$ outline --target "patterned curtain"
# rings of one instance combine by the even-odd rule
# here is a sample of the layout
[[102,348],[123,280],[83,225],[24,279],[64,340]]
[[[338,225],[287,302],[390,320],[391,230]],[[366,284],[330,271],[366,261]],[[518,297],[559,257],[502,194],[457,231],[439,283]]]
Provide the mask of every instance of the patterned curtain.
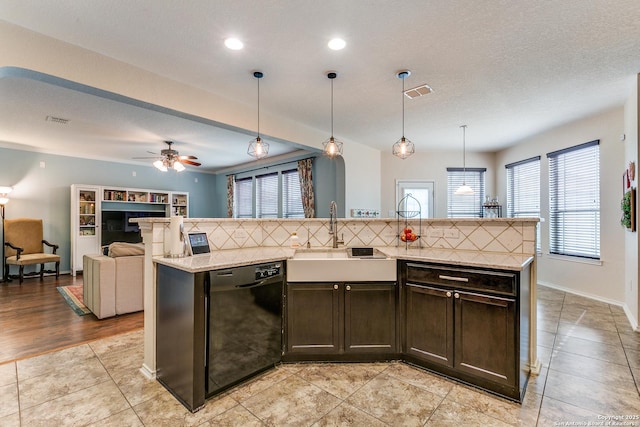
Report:
[[233,218],[234,193],[234,187],[235,175],[228,175],[227,178],[227,218]]
[[297,168],[299,176],[303,208],[304,210],[305,218],[315,218],[315,200],[313,186],[312,171],[313,159],[309,158],[298,161]]

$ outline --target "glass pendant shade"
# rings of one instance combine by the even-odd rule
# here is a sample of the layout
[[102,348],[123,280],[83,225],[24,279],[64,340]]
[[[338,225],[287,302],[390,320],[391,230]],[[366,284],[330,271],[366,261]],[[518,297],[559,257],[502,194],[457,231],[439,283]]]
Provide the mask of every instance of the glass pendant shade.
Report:
[[257,80],[257,96],[258,112],[257,137],[250,142],[246,153],[258,160],[264,158],[268,155],[269,149],[269,144],[261,139],[260,134],[260,79],[265,75],[261,72],[257,71],[252,74]]
[[269,147],[269,143],[265,142],[258,136],[258,137],[251,141],[248,148],[247,153],[257,159],[262,159],[268,155]]
[[394,156],[404,159],[410,156],[415,153],[415,148],[414,144],[403,136],[403,137],[394,144],[392,148],[392,152]]
[[459,127],[461,127],[463,131],[463,184],[459,188],[455,190],[454,195],[474,195],[474,190],[470,186],[466,185],[465,178],[466,180],[466,131],[467,125],[463,125]]
[[186,169],[184,165],[181,163],[175,160],[172,166],[175,171],[178,172],[184,171]]
[[333,158],[339,155],[342,155],[343,151],[343,143],[337,140],[332,136],[327,140],[323,142],[323,155]]
[[404,82],[406,77],[407,77],[412,73],[408,70],[403,70],[405,71],[400,71],[397,75],[398,78],[402,80],[402,136],[397,142],[393,144],[392,149],[392,153],[393,155],[402,159],[406,159],[407,158],[415,153],[415,147],[413,143],[409,140],[405,138],[404,133],[404,110],[405,86]]
[[330,158],[334,158],[342,155],[343,151],[343,143],[335,139],[333,135],[333,80],[337,77],[337,73],[333,72],[329,72],[327,76],[331,81],[331,137],[322,143],[323,145],[323,155]]

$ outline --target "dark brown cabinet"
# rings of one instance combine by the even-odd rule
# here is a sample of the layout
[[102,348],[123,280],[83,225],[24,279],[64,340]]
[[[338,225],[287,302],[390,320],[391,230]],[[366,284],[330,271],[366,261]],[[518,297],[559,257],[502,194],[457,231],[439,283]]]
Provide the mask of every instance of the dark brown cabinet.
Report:
[[518,272],[510,272],[407,262],[403,266],[404,317],[403,348],[404,357],[410,362],[430,368],[517,400],[521,400],[528,376],[528,275],[524,280]]
[[397,355],[397,326],[396,315],[397,287],[395,283],[288,283],[285,296],[286,326],[285,336],[286,350],[283,360],[289,361],[300,360],[363,360],[389,359]]

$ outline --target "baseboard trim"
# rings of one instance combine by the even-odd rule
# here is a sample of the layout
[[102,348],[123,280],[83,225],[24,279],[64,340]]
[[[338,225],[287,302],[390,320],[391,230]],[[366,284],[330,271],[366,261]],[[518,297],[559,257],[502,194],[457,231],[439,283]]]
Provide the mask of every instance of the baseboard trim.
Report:
[[149,369],[147,365],[143,363],[142,367],[139,370],[147,379],[154,380],[156,379],[156,375],[157,371]]
[[622,302],[605,298],[595,295],[584,292],[576,291],[575,289],[569,288],[552,283],[542,281],[538,280],[537,284],[546,287],[584,297],[612,305],[618,306],[622,308],[631,326],[634,331],[638,332],[639,330],[638,320],[634,318],[627,304]]

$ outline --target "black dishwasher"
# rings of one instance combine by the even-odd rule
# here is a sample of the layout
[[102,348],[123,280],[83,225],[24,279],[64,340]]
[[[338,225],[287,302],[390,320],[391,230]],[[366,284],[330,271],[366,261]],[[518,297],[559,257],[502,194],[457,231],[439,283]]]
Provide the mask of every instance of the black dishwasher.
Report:
[[205,385],[207,398],[277,364],[281,360],[282,350],[282,300],[284,280],[283,261],[211,271],[210,270],[208,283],[205,283],[206,293],[206,331],[207,341],[205,362],[206,380]]

